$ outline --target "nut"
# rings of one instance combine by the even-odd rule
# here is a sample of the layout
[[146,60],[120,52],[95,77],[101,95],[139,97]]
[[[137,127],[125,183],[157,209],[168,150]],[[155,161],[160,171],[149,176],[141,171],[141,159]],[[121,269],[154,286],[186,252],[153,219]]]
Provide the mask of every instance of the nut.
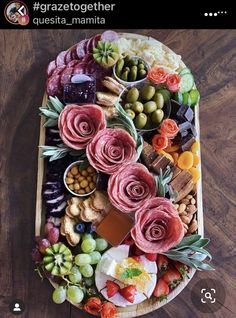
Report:
[[191,202],[192,205],[195,205],[196,203],[196,201],[193,197],[190,202]]
[[183,223],[188,224],[192,221],[191,220],[188,216],[182,215],[180,217]]
[[193,196],[189,194],[189,195],[186,196],[186,199],[190,199],[189,200],[193,198]]
[[75,182],[74,181],[73,178],[66,178],[65,180],[67,184],[71,184]]
[[196,218],[194,218],[190,226],[189,225],[188,233],[192,234],[193,233],[196,231],[197,231],[198,225]]
[[180,215],[181,214],[186,210],[186,205],[183,203],[182,202],[179,206],[178,210]]
[[189,205],[186,209],[186,210],[188,213],[189,214],[194,214],[197,210],[196,206],[194,205]]
[[174,204],[175,209],[178,210],[179,206],[179,204]]
[[78,172],[78,168],[79,167],[76,166],[72,167],[72,169],[70,171],[73,176],[77,175],[79,171]]
[[190,201],[191,200],[185,198],[180,201],[180,202],[185,204],[188,205],[189,205]]

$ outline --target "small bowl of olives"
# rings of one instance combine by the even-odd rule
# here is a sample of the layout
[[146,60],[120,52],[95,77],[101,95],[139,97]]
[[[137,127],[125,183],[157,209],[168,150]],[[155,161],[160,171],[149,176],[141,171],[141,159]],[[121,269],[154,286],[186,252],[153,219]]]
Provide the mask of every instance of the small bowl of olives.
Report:
[[147,79],[147,75],[148,73],[149,67],[148,63],[141,58],[137,56],[132,56],[127,55],[126,57],[122,58],[120,58],[114,66],[113,69],[113,74],[116,80],[122,84],[126,87],[133,85],[135,85],[141,83]]
[[160,125],[164,119],[169,118],[171,110],[170,95],[170,91],[156,87],[151,83],[146,81],[147,82],[141,84],[130,87],[125,88],[120,97],[120,102],[127,114],[133,121],[137,131],[143,134],[147,132],[151,132],[157,129]]

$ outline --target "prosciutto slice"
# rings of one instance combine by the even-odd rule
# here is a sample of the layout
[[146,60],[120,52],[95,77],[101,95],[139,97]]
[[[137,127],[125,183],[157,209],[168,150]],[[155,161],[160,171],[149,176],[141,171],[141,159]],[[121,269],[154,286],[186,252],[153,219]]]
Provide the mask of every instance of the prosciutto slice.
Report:
[[184,235],[184,228],[180,218],[177,211],[174,207],[170,200],[163,198],[156,197],[146,201],[144,205],[140,207],[135,216],[136,223],[131,231],[131,235],[139,249],[140,249],[146,253],[163,253],[167,251],[171,248],[177,245],[182,239]]
[[145,166],[139,163],[129,163],[124,165],[116,172],[110,176],[108,184],[108,193],[110,200],[114,206],[122,212],[127,213],[134,212],[139,209],[142,204],[148,199],[155,197],[156,193],[156,183],[153,177]]
[[79,106],[75,104],[69,104],[64,108],[59,117],[58,124],[61,139],[67,146],[77,150],[84,149],[91,141],[98,132],[99,131],[105,128],[106,124],[105,117],[102,109],[98,106],[94,104],[88,104]]
[[117,128],[107,128],[102,130],[94,137],[92,141],[88,146],[86,150],[87,157],[91,165],[98,170],[103,172],[107,174],[112,174],[116,172],[123,164],[130,162],[135,162],[137,159],[136,145],[135,141],[131,135],[123,129]]

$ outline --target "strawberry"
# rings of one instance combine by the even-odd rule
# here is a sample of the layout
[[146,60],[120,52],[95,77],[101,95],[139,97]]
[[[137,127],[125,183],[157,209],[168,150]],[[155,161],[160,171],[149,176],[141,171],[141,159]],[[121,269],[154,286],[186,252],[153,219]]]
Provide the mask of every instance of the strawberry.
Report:
[[145,255],[143,254],[145,253],[141,250],[135,245],[133,245],[133,254],[137,256]]
[[120,289],[120,286],[116,283],[114,281],[108,280],[106,282],[107,294],[109,298],[113,297]]
[[125,299],[131,303],[135,302],[134,301],[135,294],[136,290],[136,286],[134,285],[130,285],[126,287],[125,287],[121,289],[120,288],[120,293]]
[[168,284],[170,288],[174,288],[179,284],[182,279],[180,272],[175,269],[170,268],[170,269],[167,270],[162,277],[164,281]]
[[181,263],[177,261],[176,261],[174,262],[173,263],[175,268],[179,271],[182,276],[183,277],[187,276],[188,278],[188,273],[189,267],[185,264]]
[[166,256],[159,254],[157,260],[157,264],[158,270],[162,273],[164,273],[168,268],[168,258]]
[[149,261],[154,262],[157,260],[157,253],[145,253],[145,256]]
[[168,284],[161,278],[159,278],[156,285],[154,290],[153,295],[158,298],[159,301],[163,301],[161,300],[166,299],[168,294],[169,294],[170,290]]

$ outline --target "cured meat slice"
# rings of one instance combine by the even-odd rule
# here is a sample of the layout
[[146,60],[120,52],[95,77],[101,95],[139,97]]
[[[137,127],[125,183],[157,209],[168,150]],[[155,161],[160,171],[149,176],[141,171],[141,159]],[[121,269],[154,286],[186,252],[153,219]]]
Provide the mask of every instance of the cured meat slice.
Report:
[[86,74],[87,68],[87,63],[81,62],[74,67],[74,72],[72,73],[77,74]]
[[88,40],[86,39],[85,39],[81,41],[77,44],[76,49],[77,56],[79,59],[83,59],[84,56],[88,53],[86,48]]
[[56,59],[56,65],[59,66],[65,65],[65,56],[67,52],[68,51],[61,51],[63,52],[59,53]]
[[54,59],[53,61],[52,61],[48,64],[47,71],[46,72],[48,77],[50,77],[55,69],[56,69],[56,63]]
[[65,65],[61,66],[57,66],[55,70],[53,71],[52,76],[60,75],[66,67]]
[[80,149],[85,149],[86,147],[100,130],[104,129],[106,125],[105,116],[102,109],[98,106],[94,104],[88,104],[80,106],[74,104],[70,104],[65,107],[62,111],[59,117],[58,124],[59,129],[61,138],[65,144],[73,149],[79,150]]
[[87,63],[91,61],[92,60],[94,60],[92,54],[91,53],[87,53],[82,60],[82,62]]
[[167,251],[171,248],[177,245],[182,239],[184,235],[184,229],[183,224],[179,216],[177,211],[173,205],[171,201],[165,198],[160,198],[156,197],[146,201],[137,211],[135,215],[135,225],[131,231],[131,235],[134,240],[137,247],[146,253],[163,253]]
[[52,75],[49,79],[47,83],[46,91],[49,96],[61,96],[62,92],[62,89],[60,83],[60,75]]
[[139,209],[142,204],[147,200],[156,196],[156,183],[154,178],[149,172],[147,168],[143,165],[139,163],[129,163],[122,166],[120,169],[110,176],[108,184],[108,192],[109,198],[113,205],[118,209],[125,213],[134,212]]
[[78,63],[79,65],[79,61],[77,60],[74,60],[70,61],[67,65],[67,67],[75,67]]
[[76,52],[77,45],[74,45],[71,49],[71,56],[73,60],[78,60],[77,50]]
[[61,77],[60,82],[61,86],[64,86],[65,84],[70,82],[71,77],[72,73],[73,75],[74,69],[73,67],[68,67],[61,73]]
[[98,34],[94,36],[93,39],[93,43],[92,44],[93,48],[97,46],[98,41],[102,40],[101,39],[101,34]]
[[72,57],[71,50],[70,49],[68,50],[67,51],[65,55],[65,58],[64,58],[66,66],[69,62],[71,62],[73,58]]
[[92,53],[93,47],[93,37],[89,39],[86,46],[86,49],[88,53]]
[[103,172],[107,174],[112,174],[116,172],[123,164],[130,162],[135,162],[137,159],[136,145],[135,141],[131,135],[126,131],[122,129],[118,128],[107,128],[97,133],[97,135],[93,138],[92,142],[88,145],[86,151],[87,157],[91,165],[98,170]]

